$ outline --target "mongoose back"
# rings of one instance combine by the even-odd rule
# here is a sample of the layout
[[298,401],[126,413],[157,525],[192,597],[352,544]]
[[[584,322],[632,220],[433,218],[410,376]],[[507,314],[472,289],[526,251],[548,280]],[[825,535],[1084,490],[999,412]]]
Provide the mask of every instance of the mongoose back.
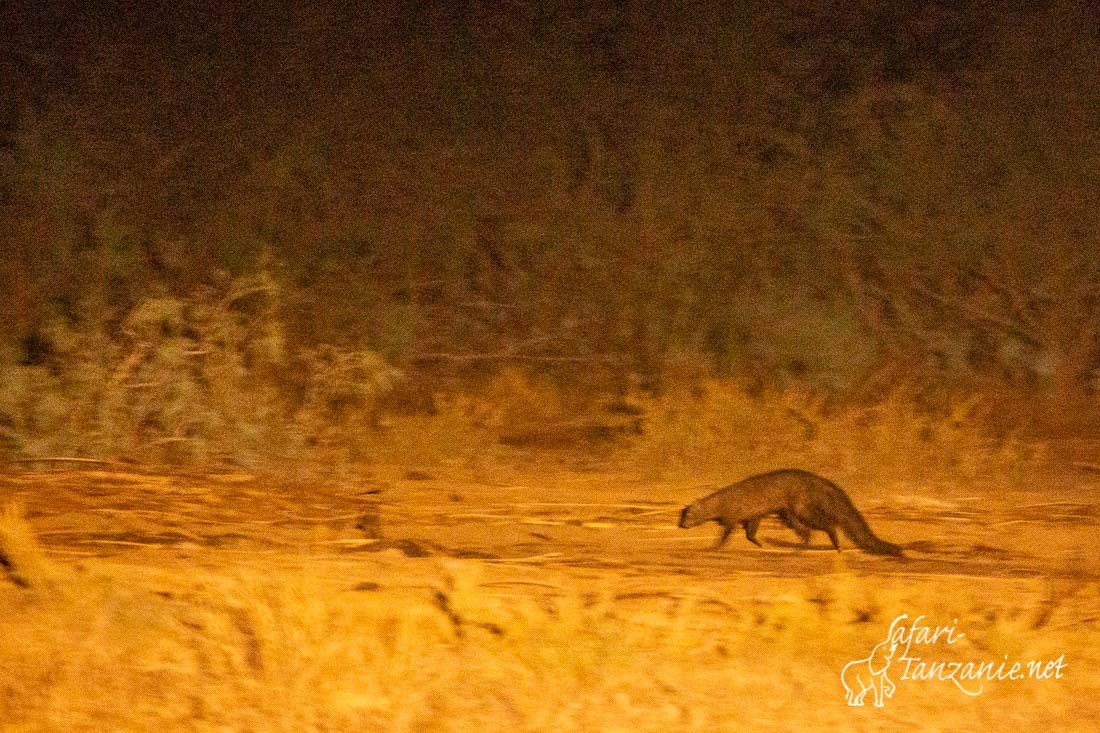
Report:
[[836,550],[840,550],[837,534],[838,527],[857,546],[872,554],[903,556],[901,547],[878,538],[842,488],[821,476],[799,469],[784,469],[752,476],[718,490],[683,509],[679,524],[680,528],[691,528],[709,521],[716,521],[723,529],[714,549],[722,547],[737,526],[743,527],[748,541],[760,546],[755,536],[760,521],[764,516],[775,515],[800,536],[804,547],[808,544],[812,530],[825,531]]

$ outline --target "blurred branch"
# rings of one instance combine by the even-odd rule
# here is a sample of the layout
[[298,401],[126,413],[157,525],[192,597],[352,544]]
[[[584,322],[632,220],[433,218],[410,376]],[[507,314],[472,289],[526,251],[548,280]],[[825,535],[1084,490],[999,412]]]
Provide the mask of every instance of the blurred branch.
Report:
[[910,287],[917,293],[947,308],[963,315],[965,323],[967,318],[999,327],[1005,332],[1020,338],[1031,345],[1037,346],[1042,344],[1041,339],[1030,333],[1021,326],[1010,320],[985,311],[963,299],[957,298],[950,298],[934,291],[923,285],[913,283]]
[[415,354],[410,357],[414,363],[437,361],[463,362],[516,361],[555,363],[616,363],[622,359],[622,355],[612,353],[581,356],[563,356],[516,354],[505,351],[496,353],[481,353],[459,354],[442,352],[419,354]]
[[7,463],[12,464],[55,463],[80,463],[132,468],[134,467],[123,462],[110,460],[78,457],[33,457],[31,458],[21,458],[8,460]]

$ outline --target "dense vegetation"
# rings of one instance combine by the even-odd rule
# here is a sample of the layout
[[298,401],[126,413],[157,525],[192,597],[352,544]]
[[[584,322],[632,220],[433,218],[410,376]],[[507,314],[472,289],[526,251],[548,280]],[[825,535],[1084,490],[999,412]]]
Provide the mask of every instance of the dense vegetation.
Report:
[[0,126],[0,451],[36,455],[61,450],[103,457],[137,452],[136,446],[186,446],[185,457],[204,459],[213,444],[277,445],[270,432],[294,425],[299,442],[378,422],[377,400],[401,384],[403,411],[430,407],[432,395],[474,390],[502,370],[521,370],[566,392],[621,396],[709,378],[729,379],[748,391],[808,389],[830,405],[870,404],[899,393],[931,412],[950,413],[964,399],[973,418],[1007,430],[1087,415],[1100,360],[1100,15],[1091,2],[910,3],[774,1],[738,3],[563,2],[497,5],[470,2],[378,3],[354,10],[285,1],[221,9],[194,1],[161,8],[123,3],[16,2],[2,15]]

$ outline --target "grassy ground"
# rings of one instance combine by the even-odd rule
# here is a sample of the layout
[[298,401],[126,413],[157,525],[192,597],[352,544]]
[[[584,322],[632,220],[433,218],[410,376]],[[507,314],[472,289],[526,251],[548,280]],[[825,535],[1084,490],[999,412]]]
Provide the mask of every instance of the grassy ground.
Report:
[[[762,550],[736,536],[722,552],[707,552],[713,529],[677,530],[676,509],[707,488],[694,481],[661,481],[618,473],[512,469],[493,479],[378,466],[357,481],[276,483],[248,476],[187,477],[106,471],[10,473],[0,478],[0,496],[8,505],[0,530],[7,580],[0,584],[0,718],[6,730],[726,730],[850,730],[1096,729],[1100,721],[1097,639],[1100,611],[1096,494],[1086,474],[1052,478],[1041,494],[972,487],[970,492],[943,491],[935,481],[876,496],[854,473],[847,487],[879,534],[906,547],[905,562],[826,549],[819,536],[810,550],[794,550],[791,533],[774,521],[761,528]],[[980,695],[968,697],[949,681],[903,679],[900,656],[890,669],[896,692],[881,708],[847,706],[840,675],[845,663],[867,656],[902,613],[965,635],[955,644],[913,645],[909,655],[933,662],[1065,660],[1061,679],[986,682]]]

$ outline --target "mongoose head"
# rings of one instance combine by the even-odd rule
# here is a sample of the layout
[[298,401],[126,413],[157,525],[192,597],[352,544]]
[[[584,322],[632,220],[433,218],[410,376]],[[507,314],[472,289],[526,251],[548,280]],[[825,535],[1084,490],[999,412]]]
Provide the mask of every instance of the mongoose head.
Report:
[[681,512],[679,524],[679,528],[691,528],[700,525],[712,518],[706,514],[697,503],[686,506]]

